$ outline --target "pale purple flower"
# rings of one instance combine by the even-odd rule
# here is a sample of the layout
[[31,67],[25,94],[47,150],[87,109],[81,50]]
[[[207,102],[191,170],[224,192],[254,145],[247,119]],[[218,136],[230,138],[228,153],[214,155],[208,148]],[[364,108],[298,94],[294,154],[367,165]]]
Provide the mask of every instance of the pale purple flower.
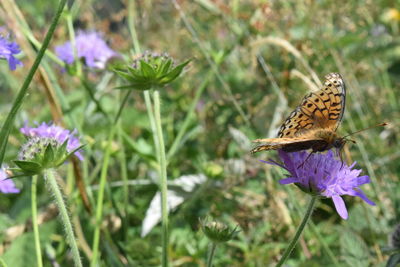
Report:
[[356,165],[355,161],[350,167],[340,160],[335,158],[334,154],[331,150],[324,154],[318,153],[311,153],[304,151],[288,153],[280,150],[278,152],[283,163],[281,164],[271,160],[262,162],[279,166],[285,169],[289,172],[289,177],[278,181],[282,184],[289,184],[293,183],[306,192],[328,198],[332,198],[337,212],[344,219],[348,219],[348,213],[343,199],[340,195],[347,195],[359,197],[371,206],[376,204],[368,199],[359,186],[370,183],[369,176],[359,176],[362,170],[352,168]]
[[4,37],[0,35],[0,58],[6,59],[8,62],[10,71],[11,70],[15,70],[17,65],[23,65],[21,61],[14,57],[14,55],[20,53],[21,51],[18,44],[17,43],[8,41],[8,38]]
[[[106,64],[109,59],[113,57],[118,56],[118,54],[112,50],[102,38],[100,34],[96,32],[87,32],[79,31],[75,39],[75,41],[77,56],[79,59],[84,58],[85,64],[89,67],[93,68],[104,69]],[[57,56],[67,64],[71,64],[75,61],[73,49],[70,40],[62,45],[56,47],[55,49]]]
[[15,185],[12,179],[8,179],[7,180],[8,176],[4,168],[1,168],[0,171],[0,192],[5,193],[19,193],[20,191]]
[[[58,126],[51,123],[47,124],[44,122],[36,127],[29,127],[26,123],[23,128],[20,129],[21,133],[30,138],[34,137],[53,138],[61,144],[65,142],[68,138],[67,147],[67,151],[70,152],[77,148],[81,145],[79,139],[75,135],[77,134],[77,130],[71,131]],[[83,160],[83,157],[79,150],[74,153],[80,160]]]

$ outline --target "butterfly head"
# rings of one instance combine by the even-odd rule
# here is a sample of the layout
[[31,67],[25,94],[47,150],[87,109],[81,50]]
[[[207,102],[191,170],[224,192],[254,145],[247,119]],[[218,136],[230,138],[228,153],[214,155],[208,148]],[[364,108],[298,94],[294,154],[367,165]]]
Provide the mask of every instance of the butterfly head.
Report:
[[341,149],[343,148],[345,144],[348,140],[344,138],[338,138],[334,140],[332,145],[334,145],[332,146],[340,150]]

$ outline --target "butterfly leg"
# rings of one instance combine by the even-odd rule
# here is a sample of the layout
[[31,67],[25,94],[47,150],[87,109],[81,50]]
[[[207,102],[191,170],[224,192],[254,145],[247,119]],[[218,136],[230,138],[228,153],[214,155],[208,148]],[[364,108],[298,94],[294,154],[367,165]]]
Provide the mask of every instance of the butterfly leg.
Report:
[[342,149],[340,148],[339,148],[335,151],[337,152],[337,156],[339,157],[341,161],[341,165],[340,170],[343,168],[344,164]]
[[297,167],[298,169],[302,167],[310,157],[313,153],[315,153],[313,150],[302,163]]

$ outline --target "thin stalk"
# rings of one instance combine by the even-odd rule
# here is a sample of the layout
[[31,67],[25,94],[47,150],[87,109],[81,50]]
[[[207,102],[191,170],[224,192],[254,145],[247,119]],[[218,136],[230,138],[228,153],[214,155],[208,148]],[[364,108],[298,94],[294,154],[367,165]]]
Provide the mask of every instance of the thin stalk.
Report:
[[38,177],[39,176],[35,175],[32,177],[31,188],[31,200],[32,220],[33,229],[34,233],[35,249],[37,261],[37,265],[38,267],[42,267],[43,265],[41,250],[40,240],[39,227],[37,219],[37,183]]
[[207,267],[212,267],[212,264],[216,248],[217,244],[214,242],[212,242],[210,247],[209,250],[207,261]]
[[45,171],[44,175],[50,190],[55,199],[56,204],[58,207],[62,223],[63,223],[67,241],[71,247],[74,264],[77,267],[82,267],[82,264],[78,248],[73,230],[69,215],[64,200],[63,195],[57,182],[53,169],[49,169]]
[[159,164],[160,187],[161,195],[162,224],[162,267],[168,267],[168,216],[167,193],[167,171],[166,156],[163,136],[161,119],[160,106],[160,99],[158,90],[154,90],[153,94],[154,104],[154,117],[156,126],[156,130],[155,134],[158,142]]
[[312,196],[308,205],[307,210],[302,221],[289,245],[286,249],[282,257],[276,266],[277,267],[282,266],[289,256],[297,243],[308,221],[311,217],[316,201],[318,197],[316,196]]
[[112,125],[111,126],[110,131],[108,137],[107,144],[103,160],[101,172],[96,208],[96,222],[92,246],[93,257],[92,257],[90,266],[95,267],[98,265],[97,263],[99,256],[99,248],[100,234],[102,218],[103,205],[104,195],[105,188],[107,175],[111,153],[111,146],[116,130],[116,125],[122,113],[124,107],[132,91],[128,91],[123,100],[120,106]]
[[139,54],[141,50],[140,47],[140,43],[139,45],[137,33],[135,27],[134,19],[135,15],[134,13],[136,9],[135,0],[128,0],[128,28],[130,32],[131,38],[132,36],[132,41],[134,46],[134,50],[136,54]]
[[98,265],[97,262],[99,255],[99,245],[101,225],[102,218],[103,204],[105,187],[108,168],[111,151],[111,145],[115,132],[115,127],[111,127],[108,138],[106,150],[104,156],[100,177],[99,189],[98,193],[96,209],[96,223],[92,247],[93,256],[91,262],[91,267],[95,267]]
[[1,129],[0,134],[0,166],[4,159],[4,155],[8,139],[9,134],[14,120],[17,113],[22,104],[24,99],[27,94],[27,91],[35,73],[38,68],[46,50],[51,40],[56,27],[67,0],[60,0],[57,11],[52,21],[48,31],[44,39],[43,44],[39,51],[35,60],[27,75],[21,88],[20,89],[11,109]]
[[67,24],[69,35],[70,40],[73,51],[73,55],[75,63],[74,62],[76,69],[76,74],[78,77],[82,77],[82,65],[80,59],[78,58],[78,54],[76,44],[75,31],[73,25],[73,20],[71,12],[68,11],[66,16]]

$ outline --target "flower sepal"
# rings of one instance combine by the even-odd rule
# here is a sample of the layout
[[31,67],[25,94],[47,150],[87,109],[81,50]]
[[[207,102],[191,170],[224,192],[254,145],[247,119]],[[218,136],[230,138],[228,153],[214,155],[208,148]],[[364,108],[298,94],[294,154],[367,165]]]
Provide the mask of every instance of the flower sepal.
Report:
[[62,164],[73,154],[77,151],[81,149],[84,145],[82,145],[73,150],[68,152],[67,146],[68,144],[68,138],[61,144],[57,143],[54,139],[50,138],[31,138],[22,150],[20,154],[19,159],[14,161],[18,168],[13,168],[13,171],[20,175],[24,174],[29,176],[34,175],[41,174],[44,170],[58,167]]
[[147,52],[134,62],[132,66],[127,65],[114,68],[114,72],[121,77],[129,82],[130,84],[118,87],[116,89],[128,89],[147,90],[154,88],[161,87],[175,80],[180,75],[184,68],[190,61],[190,59],[174,67],[173,60],[166,54],[160,54]]
[[237,230],[237,226],[233,229],[227,225],[223,223],[216,221],[209,221],[207,218],[203,220],[200,220],[200,224],[203,231],[206,236],[212,241],[216,243],[223,243],[228,241],[234,238],[239,232],[239,230]]

